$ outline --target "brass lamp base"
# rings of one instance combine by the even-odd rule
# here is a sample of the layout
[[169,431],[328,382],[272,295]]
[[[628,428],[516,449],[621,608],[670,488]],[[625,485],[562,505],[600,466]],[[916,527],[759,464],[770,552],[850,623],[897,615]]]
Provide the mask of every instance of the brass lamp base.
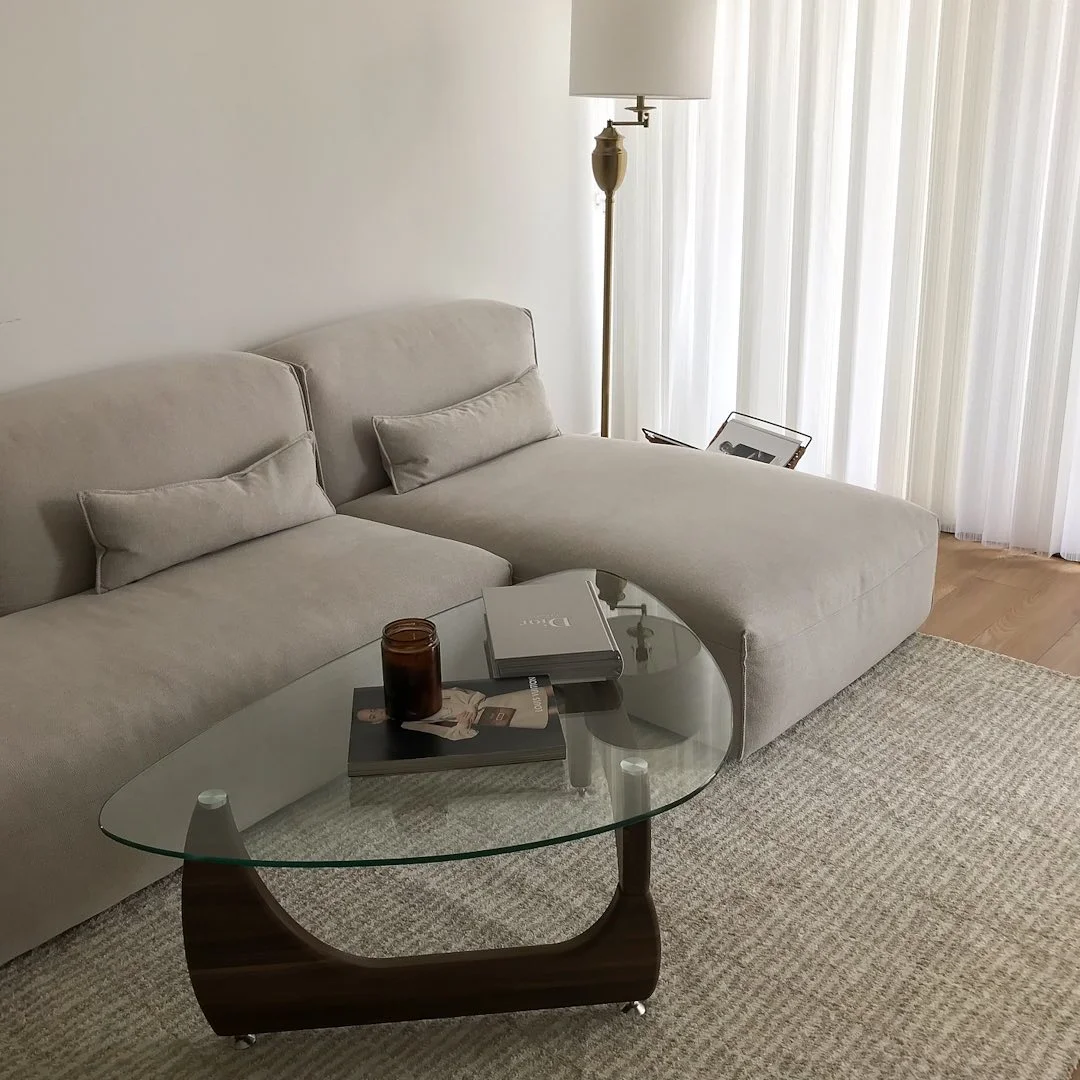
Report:
[[637,126],[648,127],[651,107],[646,105],[644,97],[639,95],[634,106],[628,109],[637,115],[637,121],[610,122],[596,138],[592,158],[592,169],[596,183],[605,196],[605,227],[603,273],[602,364],[601,381],[601,420],[600,433],[602,437],[610,437],[612,394],[612,328],[613,294],[614,198],[626,175],[627,159],[623,136],[616,129],[621,126]]

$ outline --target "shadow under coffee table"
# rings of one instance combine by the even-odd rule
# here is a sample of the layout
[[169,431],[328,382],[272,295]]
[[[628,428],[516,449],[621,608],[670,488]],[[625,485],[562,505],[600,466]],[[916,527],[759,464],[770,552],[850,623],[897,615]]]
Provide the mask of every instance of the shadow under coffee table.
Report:
[[[381,683],[380,647],[377,641],[326,665],[215,725],[130,781],[103,806],[99,822],[106,835],[131,847],[183,859],[182,918],[187,965],[195,995],[213,1031],[251,1044],[255,1033],[627,1001],[638,1013],[655,988],[660,971],[660,935],[650,890],[651,818],[686,801],[709,784],[727,757],[731,740],[731,703],[726,684],[712,657],[680,619],[642,589],[600,571],[568,571],[598,580],[626,666],[617,683],[557,686],[567,749],[566,761],[350,780],[346,773],[352,688]],[[568,941],[555,944],[383,959],[354,956],[317,940],[279,906],[255,867],[364,867],[450,861],[532,849],[608,831],[615,833],[619,876],[610,905],[593,926]],[[486,678],[484,604],[478,599],[433,616],[441,639],[444,681]]]

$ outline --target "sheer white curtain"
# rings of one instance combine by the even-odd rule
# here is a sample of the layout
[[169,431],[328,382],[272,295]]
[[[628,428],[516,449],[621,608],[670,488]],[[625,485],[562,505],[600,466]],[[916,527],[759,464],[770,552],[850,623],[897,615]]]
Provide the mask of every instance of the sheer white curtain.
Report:
[[1080,36],[1080,0],[720,0],[714,97],[706,103],[662,102],[649,131],[628,130],[629,174],[616,202],[616,434],[634,438],[642,424],[702,444],[732,408],[789,424],[816,436],[800,467],[913,499],[937,511],[945,528],[986,541],[1080,558]]

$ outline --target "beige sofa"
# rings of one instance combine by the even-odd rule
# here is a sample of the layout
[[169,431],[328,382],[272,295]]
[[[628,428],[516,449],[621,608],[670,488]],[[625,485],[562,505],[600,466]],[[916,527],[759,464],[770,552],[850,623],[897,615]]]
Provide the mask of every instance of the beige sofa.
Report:
[[[127,850],[98,833],[100,803],[134,774],[203,728],[376,635],[395,614],[436,611],[476,596],[482,587],[523,579],[569,566],[596,565],[639,582],[683,615],[718,657],[737,701],[738,748],[744,755],[766,743],[871,666],[919,626],[930,605],[937,538],[935,518],[910,504],[806,475],[695,451],[567,435],[535,443],[400,496],[389,492],[370,417],[423,412],[482,393],[536,363],[529,313],[503,304],[473,301],[366,316],[300,335],[253,354],[209,354],[125,367],[0,395],[0,854],[0,963],[120,900],[171,869],[168,860]],[[326,489],[341,513],[195,559],[100,596],[93,593],[94,553],[75,495],[82,488],[134,489],[231,473],[297,437],[314,426]]]
[[293,439],[309,427],[298,378],[288,366],[250,354],[220,354],[133,365],[0,395],[0,863],[0,963],[111,905],[172,869],[170,861],[120,846],[101,835],[96,822],[101,803],[119,786],[168,751],[235,710],[373,638],[391,616],[438,610],[475,597],[483,586],[510,582],[506,560],[474,547],[340,515],[272,534],[177,566],[100,596],[93,593],[94,551],[74,494],[83,488],[133,489],[233,472]]

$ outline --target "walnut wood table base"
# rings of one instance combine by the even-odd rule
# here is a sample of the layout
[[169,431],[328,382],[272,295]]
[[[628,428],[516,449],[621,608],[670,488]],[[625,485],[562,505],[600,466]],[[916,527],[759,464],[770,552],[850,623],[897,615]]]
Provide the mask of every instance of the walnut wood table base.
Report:
[[[226,1036],[572,1006],[645,1001],[656,988],[660,966],[660,932],[650,892],[650,822],[646,820],[615,832],[620,879],[609,907],[594,925],[576,937],[558,944],[384,959],[355,956],[332,947],[312,936],[279,906],[254,869],[245,866],[193,861],[184,862],[182,887],[182,916],[186,956],[193,991],[213,1031]],[[241,858],[245,850],[225,797],[205,793],[191,820],[188,849]]]

